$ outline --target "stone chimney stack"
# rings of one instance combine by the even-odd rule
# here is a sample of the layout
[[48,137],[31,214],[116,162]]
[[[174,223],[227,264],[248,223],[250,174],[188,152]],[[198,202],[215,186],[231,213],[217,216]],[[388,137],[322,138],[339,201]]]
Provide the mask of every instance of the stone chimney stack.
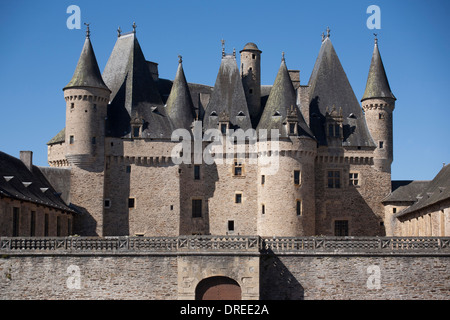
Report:
[[20,159],[26,166],[30,171],[32,171],[33,163],[32,159],[33,153],[32,151],[20,151]]

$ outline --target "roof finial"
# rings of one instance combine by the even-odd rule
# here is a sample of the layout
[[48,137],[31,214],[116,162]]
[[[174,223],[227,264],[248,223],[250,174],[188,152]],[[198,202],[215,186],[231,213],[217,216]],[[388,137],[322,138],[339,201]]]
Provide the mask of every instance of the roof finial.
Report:
[[90,38],[90,29],[89,27],[90,23],[84,23],[85,26],[86,24],[86,38]]
[[121,35],[122,29],[121,31],[120,25],[117,30],[118,36],[119,38]]
[[136,30],[137,26],[135,22],[134,21],[132,26],[133,28],[133,33],[136,33]]
[[327,30],[326,30],[327,32],[327,36],[329,39],[330,35],[330,29],[327,25]]
[[225,55],[225,40],[223,39],[221,40],[222,48],[222,57],[226,56]]
[[182,56],[180,55],[178,55],[180,65],[182,62]]
[[325,36],[323,31],[321,37],[322,35],[322,43],[325,39]]
[[233,57],[236,57],[236,51],[234,47],[233,50]]
[[375,37],[374,39],[376,46],[378,43],[377,33],[373,33]]
[[284,63],[285,59],[285,53],[283,50],[282,55],[282,60]]

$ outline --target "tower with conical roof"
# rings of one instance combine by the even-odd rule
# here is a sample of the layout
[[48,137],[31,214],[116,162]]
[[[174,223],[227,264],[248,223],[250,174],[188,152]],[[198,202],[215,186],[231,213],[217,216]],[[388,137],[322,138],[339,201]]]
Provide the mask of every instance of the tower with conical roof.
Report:
[[166,105],[166,111],[168,116],[171,121],[174,130],[181,128],[188,129],[189,131],[195,118],[195,111],[190,92],[183,68],[182,63],[182,57],[179,55],[179,63],[177,71]]
[[74,233],[95,236],[103,236],[103,199],[105,156],[105,122],[107,114],[107,108],[111,92],[104,82],[100,72],[90,39],[89,25],[87,25],[86,37],[82,51],[72,79],[63,89],[66,102],[65,156],[71,166],[70,193],[70,202],[76,204],[81,213],[74,222]]
[[79,60],[72,78],[68,84],[63,89],[66,102],[66,128],[65,132],[66,150],[66,157],[70,164],[82,167],[89,167],[97,162],[101,168],[104,157],[104,149],[105,121],[110,93],[109,88],[105,85],[100,72],[90,39],[89,25],[87,25],[86,37],[82,51]]
[[[313,134],[307,125],[296,102],[296,93],[288,71],[283,53],[282,61],[260,120],[257,127],[258,137],[264,136],[264,130],[267,130],[267,135],[270,139],[270,152],[272,159],[272,166],[266,167],[262,164],[258,169],[263,181],[258,187],[258,203],[261,213],[258,220],[258,234],[262,236],[271,236],[275,234],[285,236],[303,236],[312,235],[315,229],[315,205],[314,194],[315,190],[314,167],[314,161],[316,154],[316,141]],[[265,150],[263,146],[264,141],[259,140],[259,147],[260,152]],[[278,140],[278,148],[273,144],[274,140]],[[273,166],[274,162],[279,167]]]
[[370,67],[365,90],[362,100],[362,107],[365,113],[365,117],[369,130],[376,145],[374,160],[375,169],[385,172],[390,173],[393,159],[393,111],[395,107],[395,103],[396,99],[391,90],[389,84],[381,57],[378,46],[378,40],[375,34],[375,43]]
[[240,52],[241,72],[242,81],[252,123],[255,127],[261,112],[261,52],[255,43],[248,42]]

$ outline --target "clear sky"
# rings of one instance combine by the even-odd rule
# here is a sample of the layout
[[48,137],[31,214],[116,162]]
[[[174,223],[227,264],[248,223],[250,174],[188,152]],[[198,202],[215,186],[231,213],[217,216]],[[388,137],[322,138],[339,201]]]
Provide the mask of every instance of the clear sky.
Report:
[[[373,32],[378,33],[379,47],[392,90],[397,99],[394,115],[394,161],[392,169],[392,180],[430,180],[437,174],[444,163],[450,163],[450,147],[449,102],[447,94],[450,90],[450,53],[449,30],[450,0],[398,0],[394,1],[366,0],[328,0],[316,1],[288,0],[225,0],[93,1],[46,1],[0,0],[0,28],[2,35],[0,55],[0,150],[17,157],[20,150],[33,150],[35,165],[47,166],[47,142],[65,126],[65,105],[62,89],[71,79],[83,45],[85,34],[84,22],[91,23],[91,40],[102,72],[117,38],[118,26],[125,32],[131,31],[133,22],[137,23],[137,36],[146,59],[159,63],[160,78],[174,79],[180,53],[183,57],[183,66],[188,82],[214,85],[221,59],[221,39],[226,40],[226,52],[231,53],[234,47],[239,52],[247,42],[255,42],[262,51],[262,84],[272,84],[280,65],[282,51],[286,52],[286,62],[289,69],[300,69],[301,84],[307,84],[321,44],[321,35],[329,25],[331,32],[331,39],[358,100],[363,96],[373,48]],[[79,6],[81,13],[81,29],[69,29],[66,22],[71,15],[66,9],[71,5]],[[372,30],[367,27],[367,21],[373,14],[365,12],[371,4],[380,7],[380,29]]]

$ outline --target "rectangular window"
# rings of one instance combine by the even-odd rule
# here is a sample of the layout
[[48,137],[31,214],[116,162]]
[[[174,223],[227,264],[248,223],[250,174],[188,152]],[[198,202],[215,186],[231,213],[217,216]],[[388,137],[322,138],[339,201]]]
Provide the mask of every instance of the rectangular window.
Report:
[[17,237],[19,236],[20,220],[20,209],[16,207],[13,207],[13,231],[12,235],[13,237]]
[[264,185],[265,183],[265,175],[262,175],[261,178],[261,185]]
[[56,227],[57,231],[57,235],[58,237],[61,236],[61,220],[60,216],[57,216],[57,227],[56,225],[57,229]]
[[301,216],[302,214],[302,204],[301,200],[296,200],[296,212],[297,216]]
[[69,143],[72,144],[74,143],[74,136],[72,135],[70,135],[69,139]]
[[44,236],[49,236],[49,215],[46,213],[44,216]]
[[96,144],[96,137],[92,137],[91,143],[94,145]]
[[31,211],[30,218],[30,236],[33,237],[35,236],[36,222],[36,213],[35,211]]
[[349,184],[355,186],[359,186],[359,174],[357,173],[350,173],[349,176]]
[[328,179],[327,177],[328,188],[340,188],[341,184],[340,179],[340,171],[339,171],[331,170],[333,171],[328,171]]
[[67,234],[70,236],[72,233],[72,219],[69,217],[67,221]]
[[242,162],[236,161],[235,160],[234,165],[233,172],[234,170],[234,176],[242,176],[243,174],[243,169],[242,171],[243,167]]
[[192,217],[194,218],[198,217],[202,217],[202,200],[200,199],[193,199],[192,202]]
[[265,214],[265,204],[262,204],[261,211],[262,214]]
[[235,196],[235,203],[239,203],[238,204],[242,203],[242,193],[236,193]]
[[346,220],[336,220],[335,223],[335,236],[348,236],[348,221]]
[[74,109],[74,103],[71,103],[71,109]]
[[194,179],[196,180],[200,180],[200,165],[194,165]]
[[227,130],[227,124],[223,123],[220,125],[220,129],[222,134],[226,134]]
[[111,204],[111,203],[110,199],[105,199],[104,202],[104,207],[106,208],[110,208]]
[[234,224],[234,220],[229,220],[228,223],[228,231],[234,231],[235,227]]
[[395,207],[392,209],[394,214],[395,213],[397,212],[397,208]]
[[295,131],[296,123],[289,123],[289,133],[290,135],[294,135],[295,133]]
[[340,126],[336,124],[334,130],[335,128],[335,131],[334,136],[336,137],[340,137]]
[[300,170],[294,170],[294,184],[296,185],[300,185]]
[[379,141],[379,147],[380,149],[384,148],[384,141]]
[[135,198],[130,198],[132,197],[128,198],[128,208],[135,208]]
[[140,127],[138,126],[134,126],[133,129],[133,137],[139,137],[140,135]]
[[131,166],[126,166],[126,173],[131,173]]

